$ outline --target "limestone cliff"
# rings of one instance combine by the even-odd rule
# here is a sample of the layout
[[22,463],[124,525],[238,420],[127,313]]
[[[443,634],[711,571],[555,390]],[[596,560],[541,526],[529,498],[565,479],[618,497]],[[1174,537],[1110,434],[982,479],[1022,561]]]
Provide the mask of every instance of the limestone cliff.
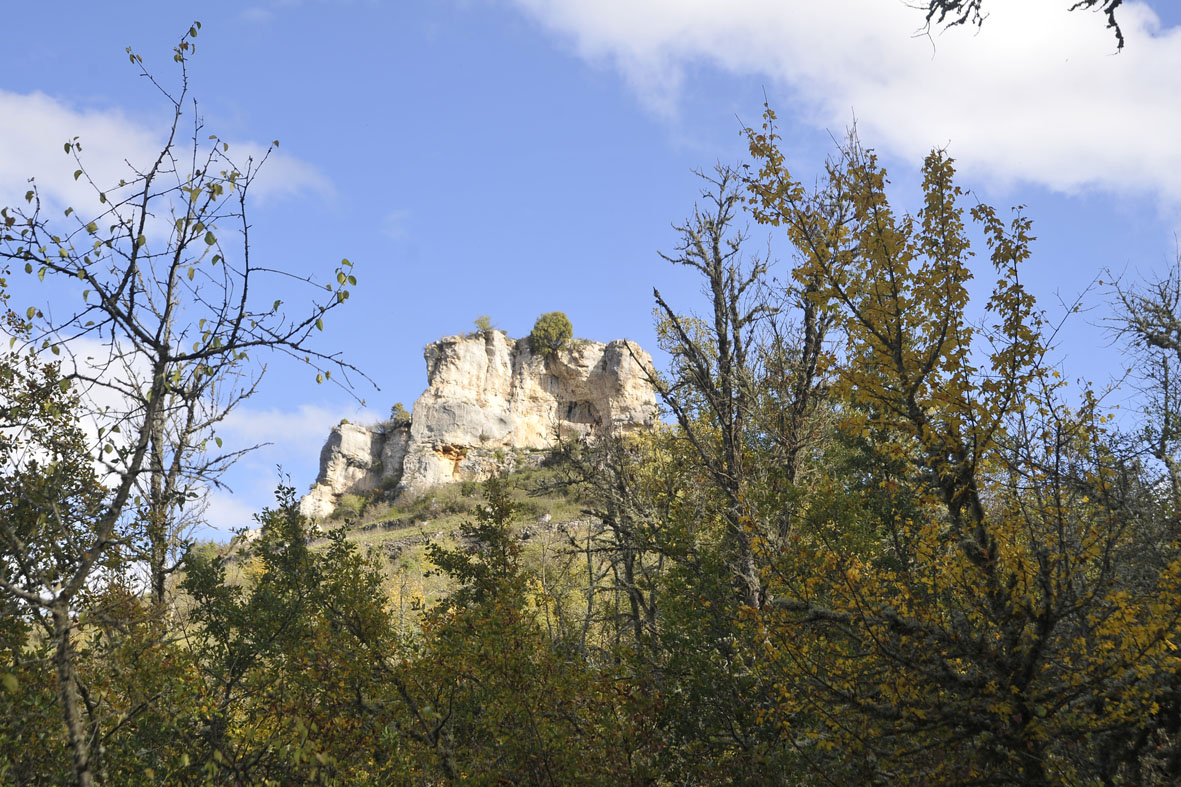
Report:
[[605,344],[578,339],[548,359],[532,354],[528,339],[512,340],[500,331],[488,330],[465,336],[448,336],[425,347],[428,387],[414,405],[410,425],[394,428],[366,427],[345,423],[334,428],[321,453],[320,473],[310,493],[301,500],[301,511],[316,519],[331,515],[341,494],[387,489],[392,495],[417,494],[437,484],[463,480],[482,480],[501,470],[511,469],[518,461],[543,458],[559,437],[582,437],[596,430],[613,431],[651,424],[656,416],[655,397],[644,368],[651,368],[651,358],[633,342],[615,341]]

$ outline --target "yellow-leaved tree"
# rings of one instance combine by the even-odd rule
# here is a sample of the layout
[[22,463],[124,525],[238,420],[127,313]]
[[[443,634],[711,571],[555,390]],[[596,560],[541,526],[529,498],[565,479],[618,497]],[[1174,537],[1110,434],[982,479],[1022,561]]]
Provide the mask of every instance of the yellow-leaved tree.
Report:
[[764,543],[764,586],[769,602],[749,615],[765,647],[759,668],[776,700],[761,717],[818,774],[870,783],[1086,783],[1130,778],[1167,781],[1176,737],[1160,719],[1176,690],[1181,562],[1153,520],[1169,516],[1132,455],[1121,450],[1089,389],[1071,398],[1046,360],[1047,342],[1043,317],[1019,276],[1030,253],[1031,223],[1019,213],[1007,224],[986,204],[969,211],[988,248],[995,284],[976,325],[969,319],[970,241],[951,160],[939,150],[923,163],[924,207],[914,217],[894,213],[886,197],[887,175],[875,156],[852,138],[829,168],[824,193],[848,207],[843,211],[817,211],[817,200],[788,171],[769,108],[761,130],[747,132],[755,165],[747,186],[756,220],[783,229],[799,253],[795,278],[821,284],[810,297],[835,318],[847,352],[836,391],[843,439],[863,451],[863,461],[811,488],[787,542]]

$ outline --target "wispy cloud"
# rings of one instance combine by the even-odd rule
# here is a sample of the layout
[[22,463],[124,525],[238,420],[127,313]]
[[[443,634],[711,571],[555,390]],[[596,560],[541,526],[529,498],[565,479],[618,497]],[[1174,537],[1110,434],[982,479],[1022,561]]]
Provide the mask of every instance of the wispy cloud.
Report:
[[[83,178],[75,179],[76,164],[64,151],[63,144],[78,136],[82,149],[81,157],[89,177],[100,189],[112,188],[122,179],[132,180],[133,167],[145,171],[155,159],[164,143],[163,130],[127,116],[121,109],[82,110],[42,93],[23,94],[0,90],[0,206],[22,203],[30,177],[34,177],[42,196],[56,210],[71,206],[82,212],[99,205],[97,191]],[[312,164],[279,150],[273,151],[251,191],[261,201],[309,194],[330,197],[334,190],[329,179]],[[268,145],[250,140],[230,141],[230,156],[242,168],[248,158],[260,161]]]
[[388,212],[383,218],[381,222],[380,227],[382,234],[391,239],[398,240],[406,238],[409,233],[409,223],[411,216],[410,210],[401,209],[397,209]]
[[270,22],[275,16],[274,12],[268,9],[257,6],[253,6],[245,9],[240,13],[240,18],[246,22],[260,24]]
[[343,418],[359,422],[375,422],[380,418],[376,413],[345,407],[327,407],[304,404],[292,409],[257,409],[241,406],[231,412],[220,425],[219,432],[228,443],[240,447],[266,443],[275,444],[281,454],[286,456],[317,457],[329,430]]
[[233,530],[257,526],[252,517],[261,510],[242,498],[223,491],[210,491],[204,499],[205,507],[203,518],[208,527],[219,532],[217,538],[222,541]]
[[1116,56],[1111,33],[1094,14],[1067,11],[1061,0],[991,0],[987,22],[979,32],[969,26],[916,37],[923,16],[906,3],[886,0],[736,0],[726,3],[696,0],[515,0],[516,4],[545,27],[569,41],[581,57],[616,68],[650,107],[659,112],[673,111],[690,66],[708,63],[725,71],[785,86],[795,103],[780,110],[837,133],[855,117],[867,143],[913,159],[936,145],[947,145],[962,167],[1004,184],[1028,182],[1067,192],[1093,187],[1119,192],[1151,193],[1166,202],[1181,203],[1181,147],[1175,140],[1181,117],[1181,28],[1162,29],[1154,12],[1141,2],[1126,2],[1119,11],[1128,46]]

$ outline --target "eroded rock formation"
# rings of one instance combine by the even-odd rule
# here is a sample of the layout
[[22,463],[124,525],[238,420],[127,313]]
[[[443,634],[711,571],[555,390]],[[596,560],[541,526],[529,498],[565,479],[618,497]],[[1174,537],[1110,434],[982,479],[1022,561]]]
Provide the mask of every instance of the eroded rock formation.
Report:
[[651,357],[634,343],[618,340],[605,344],[577,339],[549,359],[533,355],[528,339],[514,340],[499,331],[488,330],[465,336],[448,336],[425,347],[429,387],[413,406],[410,427],[367,427],[345,423],[334,428],[321,453],[320,473],[310,493],[301,500],[301,511],[316,519],[331,515],[341,495],[385,489],[393,495],[418,494],[434,485],[463,480],[481,480],[524,461],[540,461],[562,435],[566,439],[586,436],[597,430],[612,431],[650,425],[656,416],[655,396],[644,369],[651,368]]

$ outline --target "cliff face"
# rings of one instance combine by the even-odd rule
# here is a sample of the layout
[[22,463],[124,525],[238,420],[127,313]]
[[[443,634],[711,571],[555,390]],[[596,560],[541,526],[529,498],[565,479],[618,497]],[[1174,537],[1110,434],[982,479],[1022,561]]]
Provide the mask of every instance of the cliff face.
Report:
[[383,431],[346,423],[334,428],[321,454],[320,474],[311,492],[300,502],[306,515],[318,518],[331,514],[341,494],[385,488],[395,493],[415,495],[437,484],[463,480],[482,480],[528,456],[538,459],[555,446],[558,434],[566,438],[585,436],[595,430],[615,431],[652,424],[656,414],[654,394],[643,369],[652,367],[649,355],[632,342],[614,341],[607,344],[578,340],[548,359],[533,355],[528,340],[512,340],[499,331],[483,331],[472,335],[446,337],[425,347],[429,387],[413,406],[411,426]]
[[312,518],[322,518],[331,515],[341,495],[346,493],[369,492],[385,487],[397,486],[409,439],[409,427],[384,430],[343,422],[332,429],[320,455],[320,469],[315,483],[309,492],[300,501],[301,512]]

